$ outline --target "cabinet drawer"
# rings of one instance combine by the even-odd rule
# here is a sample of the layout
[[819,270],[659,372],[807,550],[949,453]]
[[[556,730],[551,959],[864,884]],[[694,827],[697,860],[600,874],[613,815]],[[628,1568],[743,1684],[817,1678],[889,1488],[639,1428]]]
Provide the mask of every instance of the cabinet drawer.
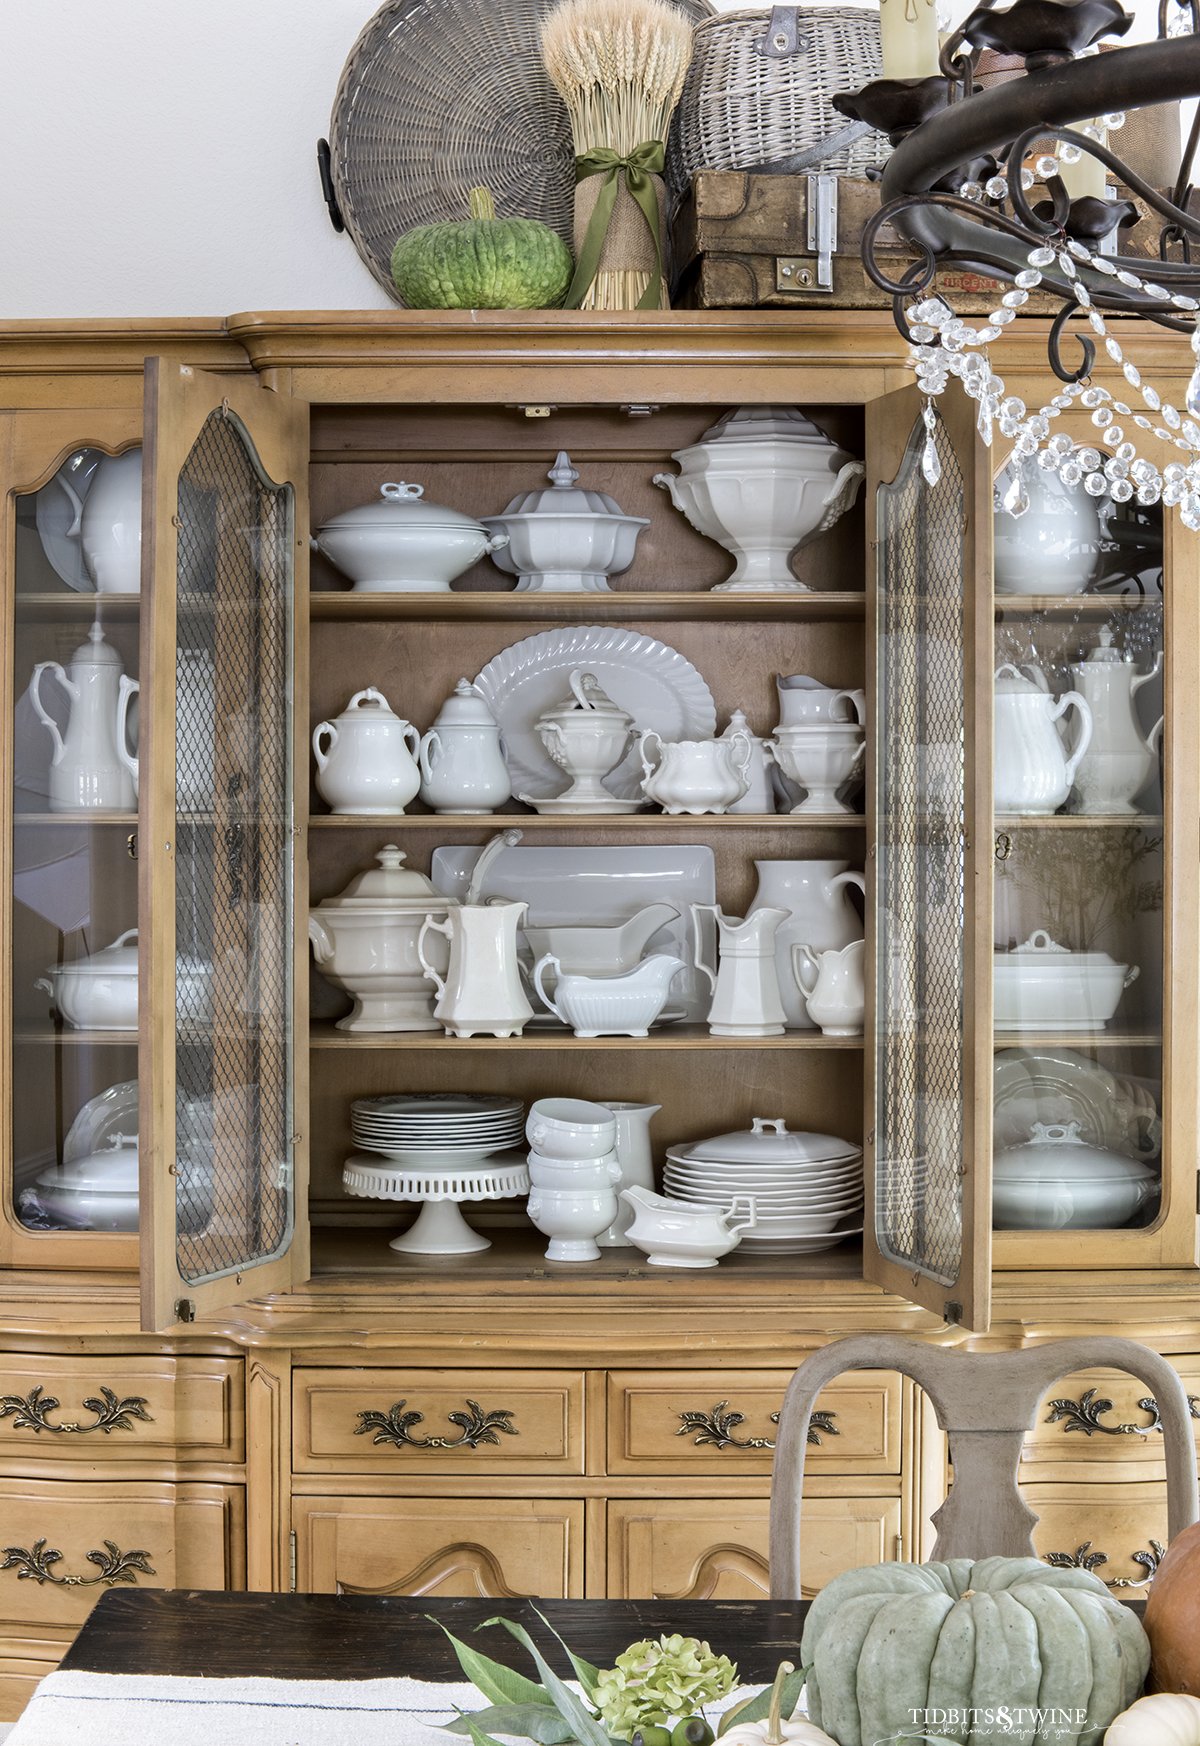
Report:
[[1160,1483],[1075,1485],[1034,1483],[1022,1485],[1022,1496],[1041,1518],[1032,1535],[1038,1556],[1059,1563],[1080,1565],[1120,1590],[1143,1586],[1153,1573],[1167,1538],[1166,1489]]
[[0,1638],[7,1640],[35,1629],[76,1631],[104,1590],[120,1582],[152,1587],[240,1588],[244,1586],[244,1499],[240,1488],[208,1484],[158,1484],[142,1481],[54,1481],[1,1478],[0,1491]]
[[[770,1473],[774,1443],[773,1414],[778,1413],[792,1370],[773,1371],[613,1372],[609,1379],[609,1471],[614,1474]],[[893,1474],[900,1472],[902,1378],[893,1373],[863,1371],[842,1377],[821,1395],[810,1432],[805,1468],[811,1472]]]
[[367,1473],[384,1471],[427,1476],[452,1474],[579,1474],[584,1470],[584,1398],[582,1373],[519,1371],[451,1371],[383,1369],[302,1369],[294,1377],[294,1468],[301,1472]]
[[[1161,1469],[1163,1441],[1153,1400],[1145,1384],[1123,1373],[1099,1369],[1076,1373],[1058,1382],[1040,1402],[1033,1429],[1026,1440],[1023,1457],[1026,1462],[1053,1463],[1113,1461],[1132,1462]],[[1198,1455],[1200,1451],[1200,1358],[1189,1356],[1174,1361],[1191,1401]]]
[[[609,1503],[608,1593],[610,1597],[651,1598],[663,1600],[759,1600],[769,1596],[768,1553],[769,1502],[764,1499],[652,1500]],[[885,1561],[899,1556],[901,1509],[899,1498],[805,1497],[803,1514],[804,1595],[813,1594],[843,1570]]]
[[36,1459],[84,1463],[92,1467],[114,1461],[192,1460],[241,1461],[244,1457],[245,1414],[242,1360],[151,1355],[85,1358],[10,1353],[0,1360],[0,1467]]
[[304,1592],[512,1599],[527,1596],[564,1598],[582,1596],[584,1504],[577,1500],[458,1498],[370,1498],[304,1497],[293,1500],[298,1586]]

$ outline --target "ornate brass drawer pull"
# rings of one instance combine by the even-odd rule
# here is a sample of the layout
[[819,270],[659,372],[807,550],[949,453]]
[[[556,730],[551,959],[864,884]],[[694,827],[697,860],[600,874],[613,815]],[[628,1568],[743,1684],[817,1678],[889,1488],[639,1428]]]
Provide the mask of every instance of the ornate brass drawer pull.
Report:
[[[1164,1546],[1151,1538],[1148,1550],[1140,1550],[1130,1554],[1130,1561],[1144,1569],[1146,1573],[1142,1578],[1103,1579],[1111,1589],[1141,1589],[1151,1582],[1165,1553]],[[1091,1551],[1092,1542],[1088,1541],[1079,1546],[1073,1554],[1057,1552],[1045,1553],[1043,1561],[1057,1568],[1078,1568],[1097,1574],[1099,1568],[1110,1561],[1105,1553]]]
[[407,1402],[401,1399],[385,1412],[370,1410],[358,1412],[359,1424],[354,1434],[361,1435],[374,1431],[372,1443],[432,1450],[446,1450],[499,1444],[498,1432],[514,1436],[521,1434],[512,1423],[513,1411],[506,1409],[484,1412],[477,1402],[467,1399],[467,1410],[451,1412],[446,1415],[449,1422],[460,1427],[461,1433],[458,1437],[413,1437],[410,1433],[412,1427],[424,1421],[424,1415],[417,1410],[404,1411]]
[[152,1416],[146,1411],[146,1399],[142,1397],[119,1398],[108,1386],[102,1386],[98,1397],[87,1397],[82,1404],[85,1410],[95,1415],[93,1423],[69,1421],[50,1423],[49,1415],[59,1408],[61,1401],[44,1391],[42,1385],[35,1385],[26,1397],[15,1395],[0,1396],[0,1420],[12,1417],[14,1430],[29,1430],[54,1434],[88,1434],[99,1431],[107,1435],[115,1430],[134,1431],[134,1419],[153,1424]]
[[58,1574],[52,1567],[63,1559],[62,1551],[48,1547],[47,1539],[39,1538],[28,1550],[16,1547],[4,1548],[0,1571],[16,1569],[18,1580],[32,1580],[43,1586],[46,1582],[67,1588],[77,1588],[101,1585],[110,1586],[120,1583],[136,1584],[138,1573],[152,1575],[157,1574],[148,1561],[149,1553],[141,1549],[124,1553],[111,1540],[102,1541],[106,1551],[89,1550],[84,1557],[99,1568],[96,1576]]
[[[712,1446],[718,1449],[732,1448],[742,1450],[774,1450],[774,1440],[767,1437],[738,1438],[731,1433],[746,1422],[744,1413],[729,1410],[729,1401],[720,1401],[709,1411],[683,1411],[678,1415],[682,1422],[675,1434],[681,1436],[692,1434],[695,1446]],[[834,1422],[836,1412],[817,1410],[812,1413],[806,1439],[809,1444],[820,1446],[822,1432],[832,1435],[841,1435]],[[770,1415],[771,1422],[777,1425],[780,1413],[775,1412]]]
[[[1112,1436],[1144,1436],[1163,1429],[1157,1402],[1152,1397],[1141,1398],[1137,1403],[1138,1407],[1150,1417],[1146,1425],[1128,1423],[1104,1424],[1101,1416],[1113,1410],[1113,1402],[1099,1395],[1096,1389],[1088,1389],[1076,1400],[1065,1398],[1052,1399],[1049,1404],[1051,1408],[1045,1422],[1049,1424],[1064,1422],[1064,1435],[1078,1430],[1090,1437],[1096,1432]],[[1200,1397],[1188,1395],[1188,1406],[1193,1419],[1200,1420]]]

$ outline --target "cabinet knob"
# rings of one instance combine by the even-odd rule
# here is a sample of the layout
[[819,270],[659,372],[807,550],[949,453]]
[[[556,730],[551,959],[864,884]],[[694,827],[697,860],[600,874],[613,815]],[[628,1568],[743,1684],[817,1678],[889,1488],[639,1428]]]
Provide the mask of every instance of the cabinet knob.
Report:
[[512,1421],[515,1412],[508,1409],[496,1409],[485,1412],[477,1402],[467,1399],[465,1409],[446,1414],[448,1422],[459,1427],[459,1436],[412,1436],[412,1429],[424,1421],[424,1415],[418,1410],[405,1410],[407,1402],[401,1399],[385,1411],[367,1410],[359,1412],[355,1436],[374,1432],[372,1443],[429,1450],[473,1449],[483,1445],[500,1443],[497,1433],[520,1435]]

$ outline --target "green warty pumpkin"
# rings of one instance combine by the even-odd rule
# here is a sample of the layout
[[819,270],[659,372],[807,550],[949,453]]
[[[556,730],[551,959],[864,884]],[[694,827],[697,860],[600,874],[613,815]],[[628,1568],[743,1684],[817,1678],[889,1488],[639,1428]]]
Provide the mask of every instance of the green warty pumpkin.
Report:
[[492,193],[481,186],[470,191],[470,219],[420,226],[399,237],[390,260],[393,278],[405,304],[413,308],[547,308],[560,306],[574,273],[571,253],[559,235],[543,223],[527,218],[497,218]]
[[803,1664],[811,1669],[807,1685],[809,1714],[843,1746],[875,1746],[879,1742],[935,1736],[957,1742],[1000,1742],[1015,1746],[1096,1746],[1110,1722],[1138,1696],[1149,1667],[1149,1643],[1137,1617],[1112,1597],[1097,1576],[1078,1568],[1052,1568],[1035,1558],[994,1558],[921,1564],[887,1564],[840,1573],[815,1599],[806,1618],[801,1649]]

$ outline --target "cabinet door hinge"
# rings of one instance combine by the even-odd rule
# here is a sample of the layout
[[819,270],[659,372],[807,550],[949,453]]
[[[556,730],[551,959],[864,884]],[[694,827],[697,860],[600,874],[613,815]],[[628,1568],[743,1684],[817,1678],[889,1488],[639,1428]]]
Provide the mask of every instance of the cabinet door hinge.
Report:
[[288,1568],[288,1593],[297,1593],[297,1533],[293,1528],[289,1533]]

